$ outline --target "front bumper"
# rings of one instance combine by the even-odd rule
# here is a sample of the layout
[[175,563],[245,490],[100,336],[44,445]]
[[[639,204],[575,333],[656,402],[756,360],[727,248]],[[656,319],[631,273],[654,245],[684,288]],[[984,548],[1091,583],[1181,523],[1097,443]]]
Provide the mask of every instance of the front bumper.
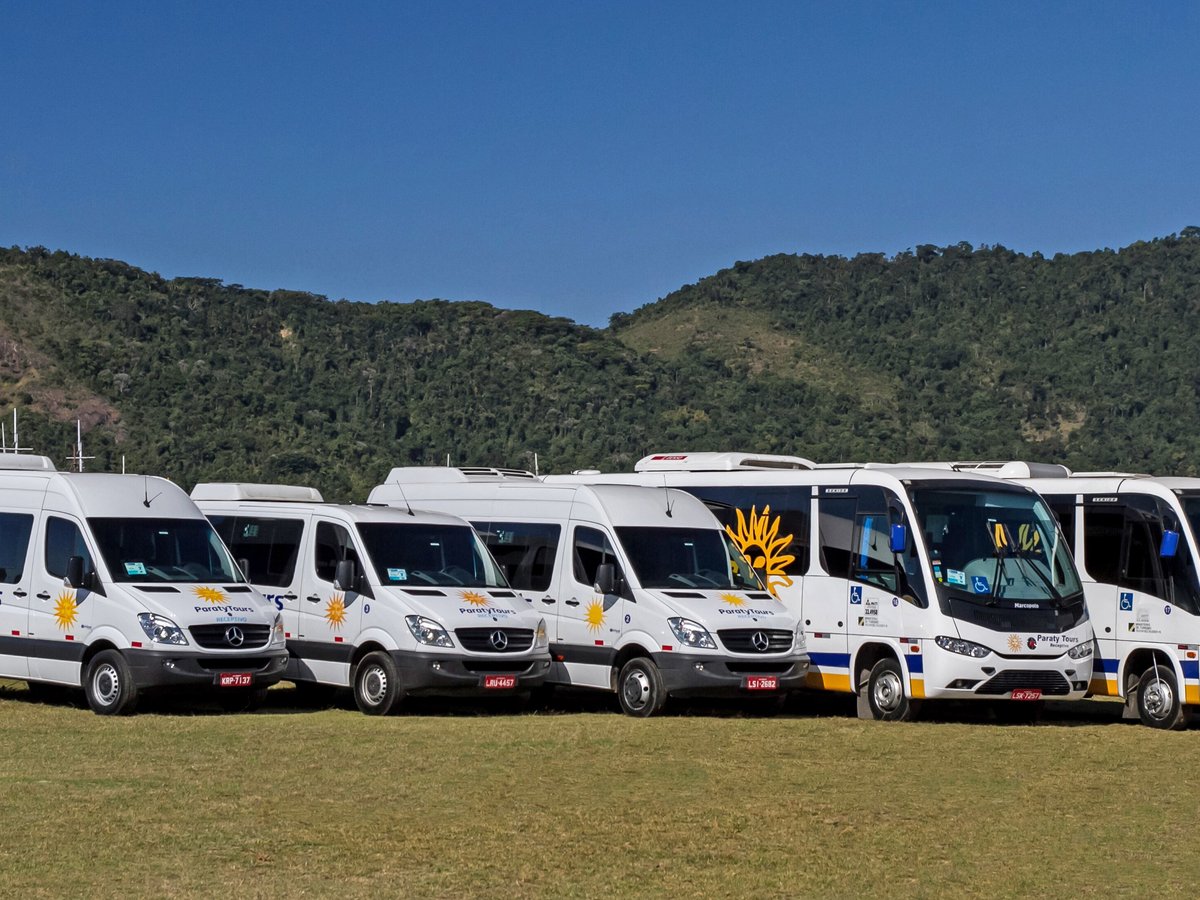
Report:
[[283,648],[254,654],[232,656],[129,649],[122,651],[137,686],[143,689],[169,687],[216,687],[220,674],[239,673],[251,675],[253,688],[266,688],[280,681],[287,667],[288,655]]
[[[521,657],[517,659],[424,654],[393,650],[391,654],[399,672],[402,688],[405,694],[436,695],[498,695],[535,688],[543,684],[550,670],[551,660],[548,651],[538,655]],[[484,686],[488,676],[513,676],[516,682],[511,687],[498,689]]]
[[666,652],[652,653],[652,658],[658,667],[668,694],[679,697],[698,696],[714,697],[723,696],[742,696],[759,693],[746,688],[748,678],[771,676],[777,679],[777,694],[802,688],[810,665],[808,654],[804,653],[758,660],[752,658]]

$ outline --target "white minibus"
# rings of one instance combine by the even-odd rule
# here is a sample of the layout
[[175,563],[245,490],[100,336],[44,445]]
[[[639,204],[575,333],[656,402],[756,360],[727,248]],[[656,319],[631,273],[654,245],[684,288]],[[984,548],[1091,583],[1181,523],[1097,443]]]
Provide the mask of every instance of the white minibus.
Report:
[[444,514],[371,506],[324,503],[316,489],[285,485],[201,483],[191,494],[243,565],[251,582],[281,609],[291,660],[286,678],[303,685],[351,686],[360,711],[377,716],[396,710],[407,695],[488,695],[524,697],[544,680],[550,667],[546,621],[512,590],[482,541],[465,520]]
[[[801,617],[812,662],[809,686],[856,694],[861,717],[888,720],[910,719],[923,698],[1040,701],[1083,697],[1092,673],[1092,631],[1077,573],[1048,508],[1032,490],[986,476],[877,465],[817,466],[804,458],[736,453],[668,453],[644,457],[633,474],[582,473],[547,477],[547,483],[627,483],[683,489],[704,501],[725,526],[727,533],[766,582],[770,592]],[[997,714],[1019,716],[1038,707],[997,705]]]
[[46,457],[0,452],[0,677],[27,680],[35,692],[50,684],[82,687],[91,708],[98,714],[130,714],[145,690],[193,686],[217,690],[225,706],[244,709],[258,702],[266,688],[281,679],[287,663],[281,615],[247,583],[209,523],[183,490],[166,479],[132,475],[57,472]]
[[704,505],[685,492],[652,490],[631,486],[547,485],[528,472],[482,468],[412,467],[392,469],[386,482],[372,490],[369,500],[406,507],[410,502],[461,516],[473,522],[523,598],[550,617],[553,665],[547,683],[616,692],[623,711],[634,717],[660,713],[670,696],[780,697],[803,684],[809,661],[795,616],[770,595]]

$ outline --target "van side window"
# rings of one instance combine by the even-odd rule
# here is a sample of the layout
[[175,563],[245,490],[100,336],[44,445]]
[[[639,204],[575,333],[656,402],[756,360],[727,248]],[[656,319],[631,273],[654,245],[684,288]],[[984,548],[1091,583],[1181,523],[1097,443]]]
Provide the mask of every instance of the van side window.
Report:
[[1114,585],[1118,582],[1121,558],[1124,510],[1116,505],[1102,507],[1088,506],[1084,513],[1084,533],[1085,566],[1088,573],[1095,581]]
[[317,577],[324,581],[333,582],[338,562],[347,559],[353,561],[361,573],[363,568],[348,530],[334,523],[319,522],[316,529],[315,554],[315,567]]
[[552,581],[553,569],[561,534],[560,525],[546,523],[486,522],[478,521],[472,523],[503,570],[512,587],[519,590],[544,591],[549,589]]
[[849,577],[853,540],[854,517],[857,501],[851,498],[820,498],[818,512],[821,557],[826,572],[831,576],[843,578]]
[[598,567],[603,563],[617,563],[615,552],[611,543],[604,533],[596,529],[585,527],[576,527],[574,534],[573,556],[574,562],[573,571],[576,582],[590,586],[595,584]]
[[33,516],[24,514],[0,513],[0,583],[16,584],[20,582],[24,574],[24,570],[33,523]]
[[890,549],[890,521],[887,513],[877,512],[861,514],[856,517],[854,545],[852,560],[854,579],[878,586],[894,592],[898,589],[895,565],[895,556]]
[[46,570],[52,577],[66,577],[68,560],[72,556],[81,556],[84,561],[84,571],[92,571],[94,565],[79,528],[74,522],[56,517],[49,517],[46,524],[45,561]]
[[[748,560],[765,579],[770,575],[802,576],[808,571],[810,556],[809,548],[811,493],[810,486],[716,487],[681,486],[702,500],[726,529],[727,533]],[[780,538],[787,539],[783,545],[775,547],[770,546]]]
[[303,520],[212,515],[210,521],[236,560],[245,561],[248,569],[245,574],[251,583],[268,586],[286,587],[292,584],[303,532]]
[[[1169,567],[1158,557],[1163,531],[1163,515],[1171,513],[1168,508],[1161,508],[1154,497],[1139,495],[1123,496],[1121,504],[1089,504],[1085,509],[1085,566],[1089,574],[1098,581],[1148,593],[1190,609],[1194,604],[1190,558],[1186,555],[1186,546]],[[1182,584],[1175,584],[1177,574],[1185,577]]]

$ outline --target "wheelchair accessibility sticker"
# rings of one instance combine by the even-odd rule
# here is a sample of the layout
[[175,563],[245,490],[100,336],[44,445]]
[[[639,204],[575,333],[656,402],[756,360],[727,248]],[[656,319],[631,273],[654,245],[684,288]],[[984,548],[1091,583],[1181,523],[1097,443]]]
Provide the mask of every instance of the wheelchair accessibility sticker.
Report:
[[989,582],[987,576],[972,576],[971,580],[973,591],[977,594],[991,593]]
[[1132,611],[1134,596],[1132,592],[1121,592],[1119,597],[1120,609],[1122,611]]
[[850,604],[855,605],[862,605],[862,592],[863,590],[861,586],[850,586]]

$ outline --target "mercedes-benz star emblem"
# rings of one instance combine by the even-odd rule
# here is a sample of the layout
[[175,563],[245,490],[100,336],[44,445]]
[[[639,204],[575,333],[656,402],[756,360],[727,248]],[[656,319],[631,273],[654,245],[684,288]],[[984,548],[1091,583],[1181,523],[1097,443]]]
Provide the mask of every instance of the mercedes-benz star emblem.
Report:
[[242,629],[236,626],[231,626],[225,630],[225,638],[229,646],[238,647],[244,643],[245,637]]
[[754,648],[759,652],[766,652],[769,646],[769,640],[767,635],[761,631],[756,631],[751,638],[751,642]]
[[508,638],[504,631],[496,630],[489,636],[489,641],[493,648],[499,651],[503,651],[508,646]]

